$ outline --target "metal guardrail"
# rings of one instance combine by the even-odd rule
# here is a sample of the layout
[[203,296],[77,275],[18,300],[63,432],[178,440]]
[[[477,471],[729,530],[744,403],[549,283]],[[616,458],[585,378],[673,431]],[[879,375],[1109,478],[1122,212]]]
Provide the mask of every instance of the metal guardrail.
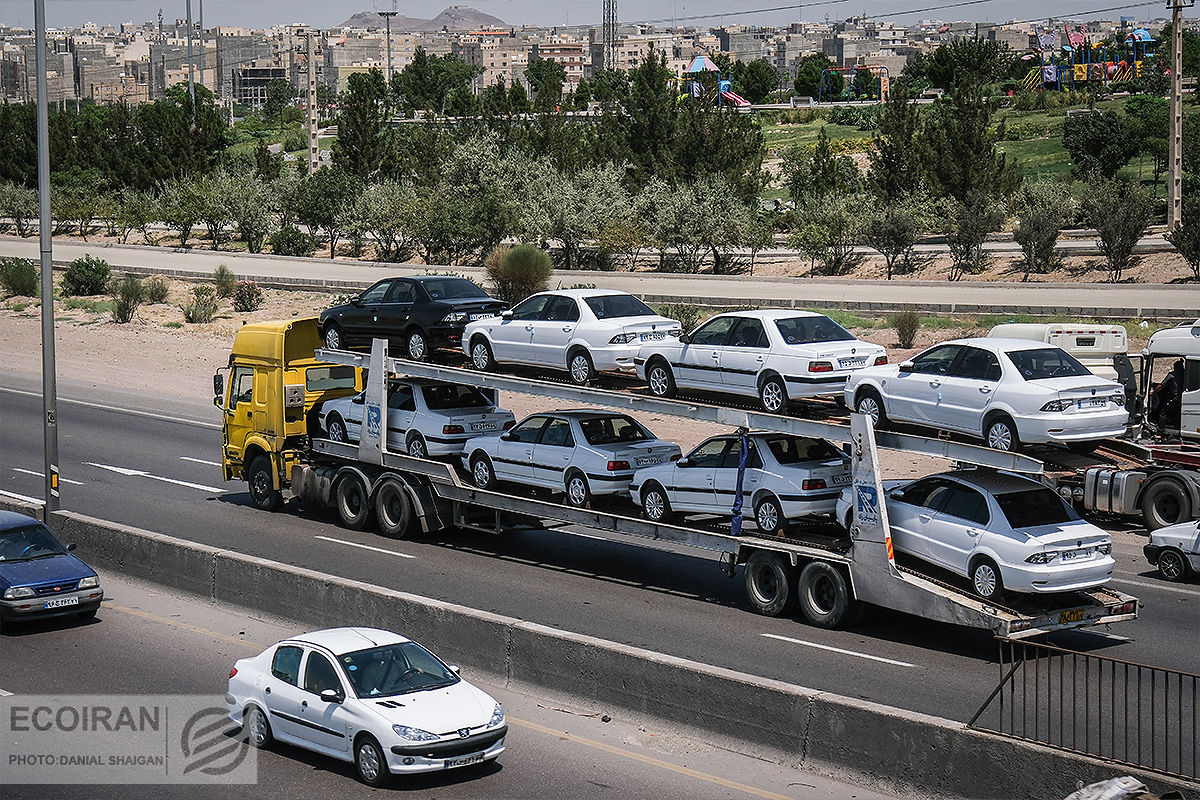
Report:
[[1198,725],[1200,675],[1123,661],[1109,657],[1071,651],[1043,644],[1000,640],[999,649],[1000,682],[967,725],[970,727],[1161,773],[1193,779],[1200,777],[1200,743]]

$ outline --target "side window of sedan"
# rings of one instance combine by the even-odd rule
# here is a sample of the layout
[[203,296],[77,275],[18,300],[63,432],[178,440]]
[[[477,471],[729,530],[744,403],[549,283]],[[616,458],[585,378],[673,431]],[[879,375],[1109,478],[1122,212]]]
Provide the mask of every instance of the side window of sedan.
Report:
[[738,322],[729,339],[729,345],[734,347],[767,348],[768,344],[766,333],[760,320],[751,318],[742,318]]
[[389,394],[388,405],[389,409],[405,411],[415,411],[412,386],[405,384],[400,384]]
[[[740,457],[740,442],[735,439],[724,453],[720,464],[720,468],[737,468]],[[748,441],[746,469],[761,469],[764,465],[759,455],[754,441]]]
[[721,464],[723,456],[731,441],[730,439],[723,438],[708,441],[695,448],[688,456],[688,465],[698,467],[717,467]]
[[540,436],[542,430],[548,421],[547,417],[534,417],[524,421],[511,429],[508,435],[508,440],[525,443],[536,443]]
[[972,347],[965,347],[961,358],[953,368],[954,376],[971,379],[989,381],[998,381],[1001,376],[1001,370],[999,362],[995,354],[989,351]]
[[393,285],[392,291],[388,299],[388,303],[409,304],[415,302],[415,287],[410,283],[406,281],[396,281]]
[[935,478],[927,480],[919,481],[910,485],[903,490],[897,499],[910,505],[922,507],[935,511],[941,510],[953,486],[950,482],[943,479]]
[[730,330],[737,319],[736,317],[720,317],[710,321],[697,330],[691,338],[691,344],[699,345],[720,346],[725,344]]
[[292,685],[298,685],[299,679],[299,670],[301,661],[302,651],[300,647],[284,645],[277,648],[272,660],[271,673],[276,678]]
[[341,682],[333,665],[324,655],[314,651],[309,653],[306,663],[303,688],[307,691],[318,695],[326,689],[333,689],[342,695],[343,691]]
[[517,305],[512,312],[512,318],[515,320],[530,321],[539,319],[543,309],[552,298],[554,296],[548,295],[540,295],[528,298]]
[[552,419],[545,428],[541,438],[541,444],[545,445],[567,447],[574,447],[573,437],[571,434],[570,425],[568,421],[561,419]]
[[363,303],[380,303],[384,301],[393,284],[393,281],[383,281],[369,288],[363,292],[359,299]]
[[948,345],[935,348],[920,355],[913,360],[913,373],[946,375],[952,363],[961,351],[961,347],[957,345]]
[[974,489],[963,486],[954,486],[942,508],[942,513],[951,516],[981,525],[987,525],[990,520],[990,516],[986,499],[982,493]]
[[553,296],[543,309],[540,319],[548,321],[569,322],[577,322],[579,318],[579,309],[576,301],[572,297]]

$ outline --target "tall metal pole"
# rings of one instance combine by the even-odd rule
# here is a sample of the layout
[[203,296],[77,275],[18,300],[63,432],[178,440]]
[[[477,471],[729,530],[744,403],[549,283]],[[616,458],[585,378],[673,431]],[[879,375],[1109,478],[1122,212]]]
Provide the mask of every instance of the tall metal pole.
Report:
[[204,27],[203,0],[199,0],[199,62],[200,82],[202,86],[208,86],[205,82],[206,60],[206,49],[204,35]]
[[46,45],[44,0],[34,0],[37,85],[36,134],[37,138],[40,260],[44,449],[44,514],[48,514],[59,509],[59,482],[54,322],[54,308],[50,194]]
[[189,95],[194,117],[195,111],[194,62],[192,44],[193,34],[192,11],[191,0],[187,0],[186,4],[187,22],[187,44],[186,49],[188,64],[188,75]]
[[1168,7],[1172,8],[1172,52],[1169,151],[1169,165],[1167,227],[1172,230],[1182,222],[1182,154],[1183,130],[1182,107],[1183,65],[1182,53],[1183,47],[1183,20],[1182,11],[1185,4],[1192,5],[1186,0],[1171,0]]
[[315,60],[314,32],[310,29],[307,33],[308,92],[308,124],[310,157],[308,171],[310,175],[316,172],[319,166],[318,149],[316,96],[317,80],[317,70]]
[[394,11],[378,12],[379,15],[385,18],[386,32],[386,50],[387,60],[386,64],[387,70],[387,80],[389,87],[393,74],[392,47],[390,28],[390,19],[399,12]]

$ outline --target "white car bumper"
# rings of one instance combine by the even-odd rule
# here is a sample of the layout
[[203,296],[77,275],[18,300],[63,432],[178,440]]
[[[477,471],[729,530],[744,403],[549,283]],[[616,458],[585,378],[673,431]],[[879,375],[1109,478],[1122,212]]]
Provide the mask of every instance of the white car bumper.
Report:
[[602,346],[588,348],[595,370],[603,372],[623,372],[632,373],[636,372],[635,360],[642,346],[640,342],[635,341],[627,344],[606,344]]
[[[415,745],[394,745],[389,748],[386,757],[389,771],[394,774],[439,771],[478,764],[498,757],[505,749],[506,728],[499,739],[490,744],[480,743],[481,749],[474,749],[468,741],[461,743],[457,741],[424,743]],[[484,734],[488,739],[492,738],[491,734]]]
[[1124,435],[1127,426],[1128,414],[1123,408],[1089,413],[1044,412],[1015,418],[1019,437],[1025,443],[1065,443],[1092,441]]
[[781,503],[783,514],[788,519],[794,519],[813,515],[834,514],[836,510],[840,489],[834,489],[827,491],[815,492],[813,497],[806,497],[782,498]]
[[1110,555],[1076,564],[1061,564],[1039,565],[1026,564],[1001,566],[1001,575],[1005,588],[1018,592],[1029,593],[1048,593],[1083,590],[1097,587],[1110,582],[1115,562]]

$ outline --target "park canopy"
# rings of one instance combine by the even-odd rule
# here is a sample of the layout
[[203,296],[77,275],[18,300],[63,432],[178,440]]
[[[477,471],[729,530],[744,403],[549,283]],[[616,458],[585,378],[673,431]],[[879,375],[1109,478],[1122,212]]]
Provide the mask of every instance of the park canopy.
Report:
[[719,72],[719,68],[713,60],[706,54],[700,54],[695,57],[688,68],[687,73],[714,72]]

